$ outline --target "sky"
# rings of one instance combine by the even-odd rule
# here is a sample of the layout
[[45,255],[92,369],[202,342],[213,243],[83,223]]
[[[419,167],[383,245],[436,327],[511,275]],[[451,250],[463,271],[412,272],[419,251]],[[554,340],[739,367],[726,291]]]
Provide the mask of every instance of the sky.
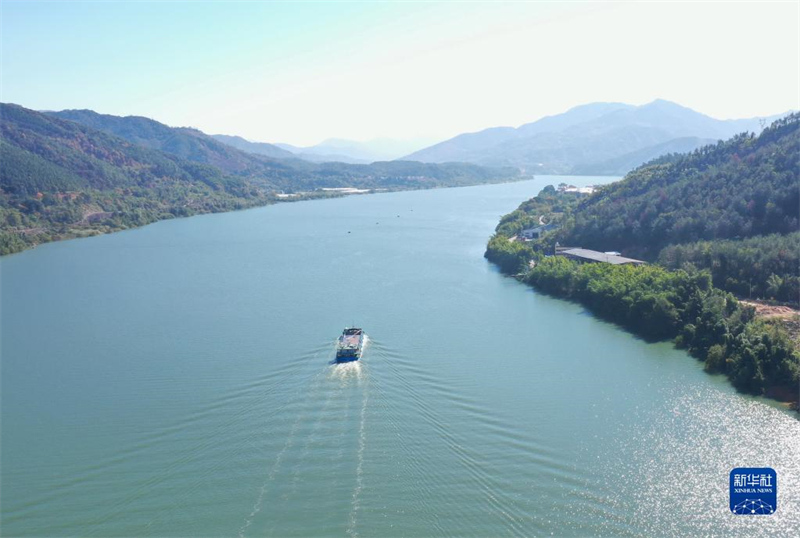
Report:
[[404,2],[118,1],[72,1],[0,0],[0,100],[39,110],[86,108],[109,114],[147,116],[172,126],[192,126],[207,132],[239,135],[252,140],[311,145],[331,137],[364,140],[383,137],[434,141],[494,126],[516,126],[590,102],[611,101],[640,105],[662,97],[719,119],[772,115],[800,108],[800,2]]

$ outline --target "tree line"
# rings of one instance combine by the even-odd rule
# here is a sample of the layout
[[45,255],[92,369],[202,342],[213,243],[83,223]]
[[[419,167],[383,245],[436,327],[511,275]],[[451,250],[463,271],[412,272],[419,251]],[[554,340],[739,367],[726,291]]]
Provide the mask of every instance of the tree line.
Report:
[[598,250],[616,250],[626,252],[632,257],[655,260],[661,249],[671,244],[682,244],[705,240],[740,239],[761,235],[791,233],[800,230],[800,114],[795,113],[775,122],[758,136],[745,133],[681,156],[670,156],[634,170],[621,181],[604,187],[580,204],[557,237],[564,242]]
[[[547,293],[580,302],[600,317],[610,320],[649,340],[671,340],[705,362],[707,371],[724,373],[739,390],[797,401],[800,365],[797,347],[780,322],[755,318],[753,308],[740,304],[735,295],[797,304],[800,293],[800,114],[793,114],[772,124],[758,136],[746,133],[685,155],[668,154],[635,170],[619,182],[603,187],[587,198],[570,196],[550,186],[501,219],[484,255],[506,274],[512,274]],[[556,243],[605,251],[613,250],[653,262],[646,267],[582,264],[552,254]],[[522,229],[537,225],[542,215],[561,226],[536,240],[523,242],[515,237]]]
[[736,388],[745,392],[796,400],[800,376],[800,355],[786,332],[779,325],[755,318],[753,308],[742,305],[733,295],[713,287],[709,271],[668,270],[654,265],[645,266],[615,265],[602,263],[582,264],[557,255],[542,260],[523,277],[526,282],[547,293],[580,302],[601,318],[617,323],[634,333],[652,341],[674,339],[676,345],[703,361],[708,372],[725,374]]

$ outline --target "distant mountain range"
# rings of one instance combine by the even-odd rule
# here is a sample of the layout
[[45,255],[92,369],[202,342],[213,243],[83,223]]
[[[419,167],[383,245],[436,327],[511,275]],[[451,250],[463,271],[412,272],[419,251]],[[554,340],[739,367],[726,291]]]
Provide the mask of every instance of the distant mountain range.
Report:
[[517,127],[496,127],[473,133],[463,134],[405,156],[403,160],[438,163],[449,162],[467,162],[489,166],[516,166],[528,173],[559,174],[599,174],[622,175],[642,164],[667,152],[686,152],[745,131],[758,132],[766,125],[781,116],[735,120],[718,120],[666,100],[657,100],[645,105],[637,106],[620,103],[596,103],[579,106],[559,115],[545,117],[535,122]]
[[375,139],[365,142],[332,138],[314,146],[302,147],[284,143],[273,144],[261,142],[253,142],[238,136],[222,135],[210,135],[216,140],[245,152],[276,158],[294,158],[316,163],[331,162],[338,162],[352,164],[367,164],[375,162],[395,160],[404,155],[422,148],[433,142],[429,139],[404,140],[384,138]]
[[515,177],[519,175],[515,168],[491,169],[471,164],[459,163],[438,164],[400,161],[378,162],[371,164],[354,164],[342,162],[310,162],[272,144],[251,142],[238,136],[208,135],[194,128],[168,126],[149,118],[134,116],[124,117],[102,114],[89,110],[67,110],[58,112],[48,111],[43,114],[72,122],[122,138],[138,146],[170,154],[185,160],[212,166],[231,176],[249,179],[264,187],[291,192],[325,187],[412,188],[442,184],[480,183],[500,177]]
[[427,163],[468,163],[491,167],[514,167],[526,174],[622,175],[642,164],[667,153],[684,153],[744,131],[759,132],[761,128],[780,116],[735,120],[718,120],[668,101],[657,100],[645,105],[637,106],[621,103],[591,103],[517,127],[497,127],[460,135],[423,149],[424,140],[375,139],[367,142],[331,139],[310,147],[255,142],[233,135],[207,135],[194,128],[170,127],[148,118],[132,116],[120,117],[101,114],[88,110],[68,110],[49,114],[110,133],[142,146],[163,151],[193,161],[209,164],[229,173],[259,177],[275,175],[275,169],[291,169],[314,172],[314,163],[364,164],[387,161],[417,161]]
[[332,138],[314,146],[306,147],[300,147],[287,144],[275,144],[281,148],[291,152],[303,159],[315,162],[324,162],[335,161],[351,163],[366,163],[395,160],[407,154],[425,147],[431,144],[433,140],[425,139],[404,140],[385,138],[378,138],[365,142]]
[[[239,136],[218,134],[208,135],[194,128],[168,126],[146,117],[130,116],[122,117],[98,113],[91,110],[66,110],[56,112],[50,111],[44,112],[59,118],[77,122],[90,127],[112,133],[137,144],[234,171],[254,166],[253,155],[272,159],[292,159],[318,163],[335,162],[354,164],[367,164],[379,161],[390,161],[424,146],[430,142],[426,140],[407,141],[384,138],[361,142],[339,139],[330,139],[311,147],[298,147],[287,144],[274,144],[251,141]],[[231,151],[231,147],[250,156],[244,157]]]
[[215,140],[244,152],[275,158],[296,158],[295,154],[273,144],[258,142],[252,142],[239,136],[225,135],[211,135]]

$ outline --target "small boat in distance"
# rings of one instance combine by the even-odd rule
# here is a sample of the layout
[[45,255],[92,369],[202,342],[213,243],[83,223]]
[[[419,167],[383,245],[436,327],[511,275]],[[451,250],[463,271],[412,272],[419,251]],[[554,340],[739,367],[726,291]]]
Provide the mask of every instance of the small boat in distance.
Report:
[[362,354],[364,339],[365,336],[362,328],[345,328],[342,334],[338,339],[336,353],[336,362],[339,363],[356,361],[360,359]]

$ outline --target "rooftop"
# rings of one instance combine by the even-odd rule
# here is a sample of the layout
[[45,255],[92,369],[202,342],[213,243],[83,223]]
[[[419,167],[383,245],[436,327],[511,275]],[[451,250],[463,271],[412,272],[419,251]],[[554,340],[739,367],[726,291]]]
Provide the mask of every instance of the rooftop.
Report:
[[580,258],[592,261],[608,263],[616,265],[627,264],[646,264],[644,261],[587,249],[579,248],[571,248],[573,249],[560,250],[558,254]]

